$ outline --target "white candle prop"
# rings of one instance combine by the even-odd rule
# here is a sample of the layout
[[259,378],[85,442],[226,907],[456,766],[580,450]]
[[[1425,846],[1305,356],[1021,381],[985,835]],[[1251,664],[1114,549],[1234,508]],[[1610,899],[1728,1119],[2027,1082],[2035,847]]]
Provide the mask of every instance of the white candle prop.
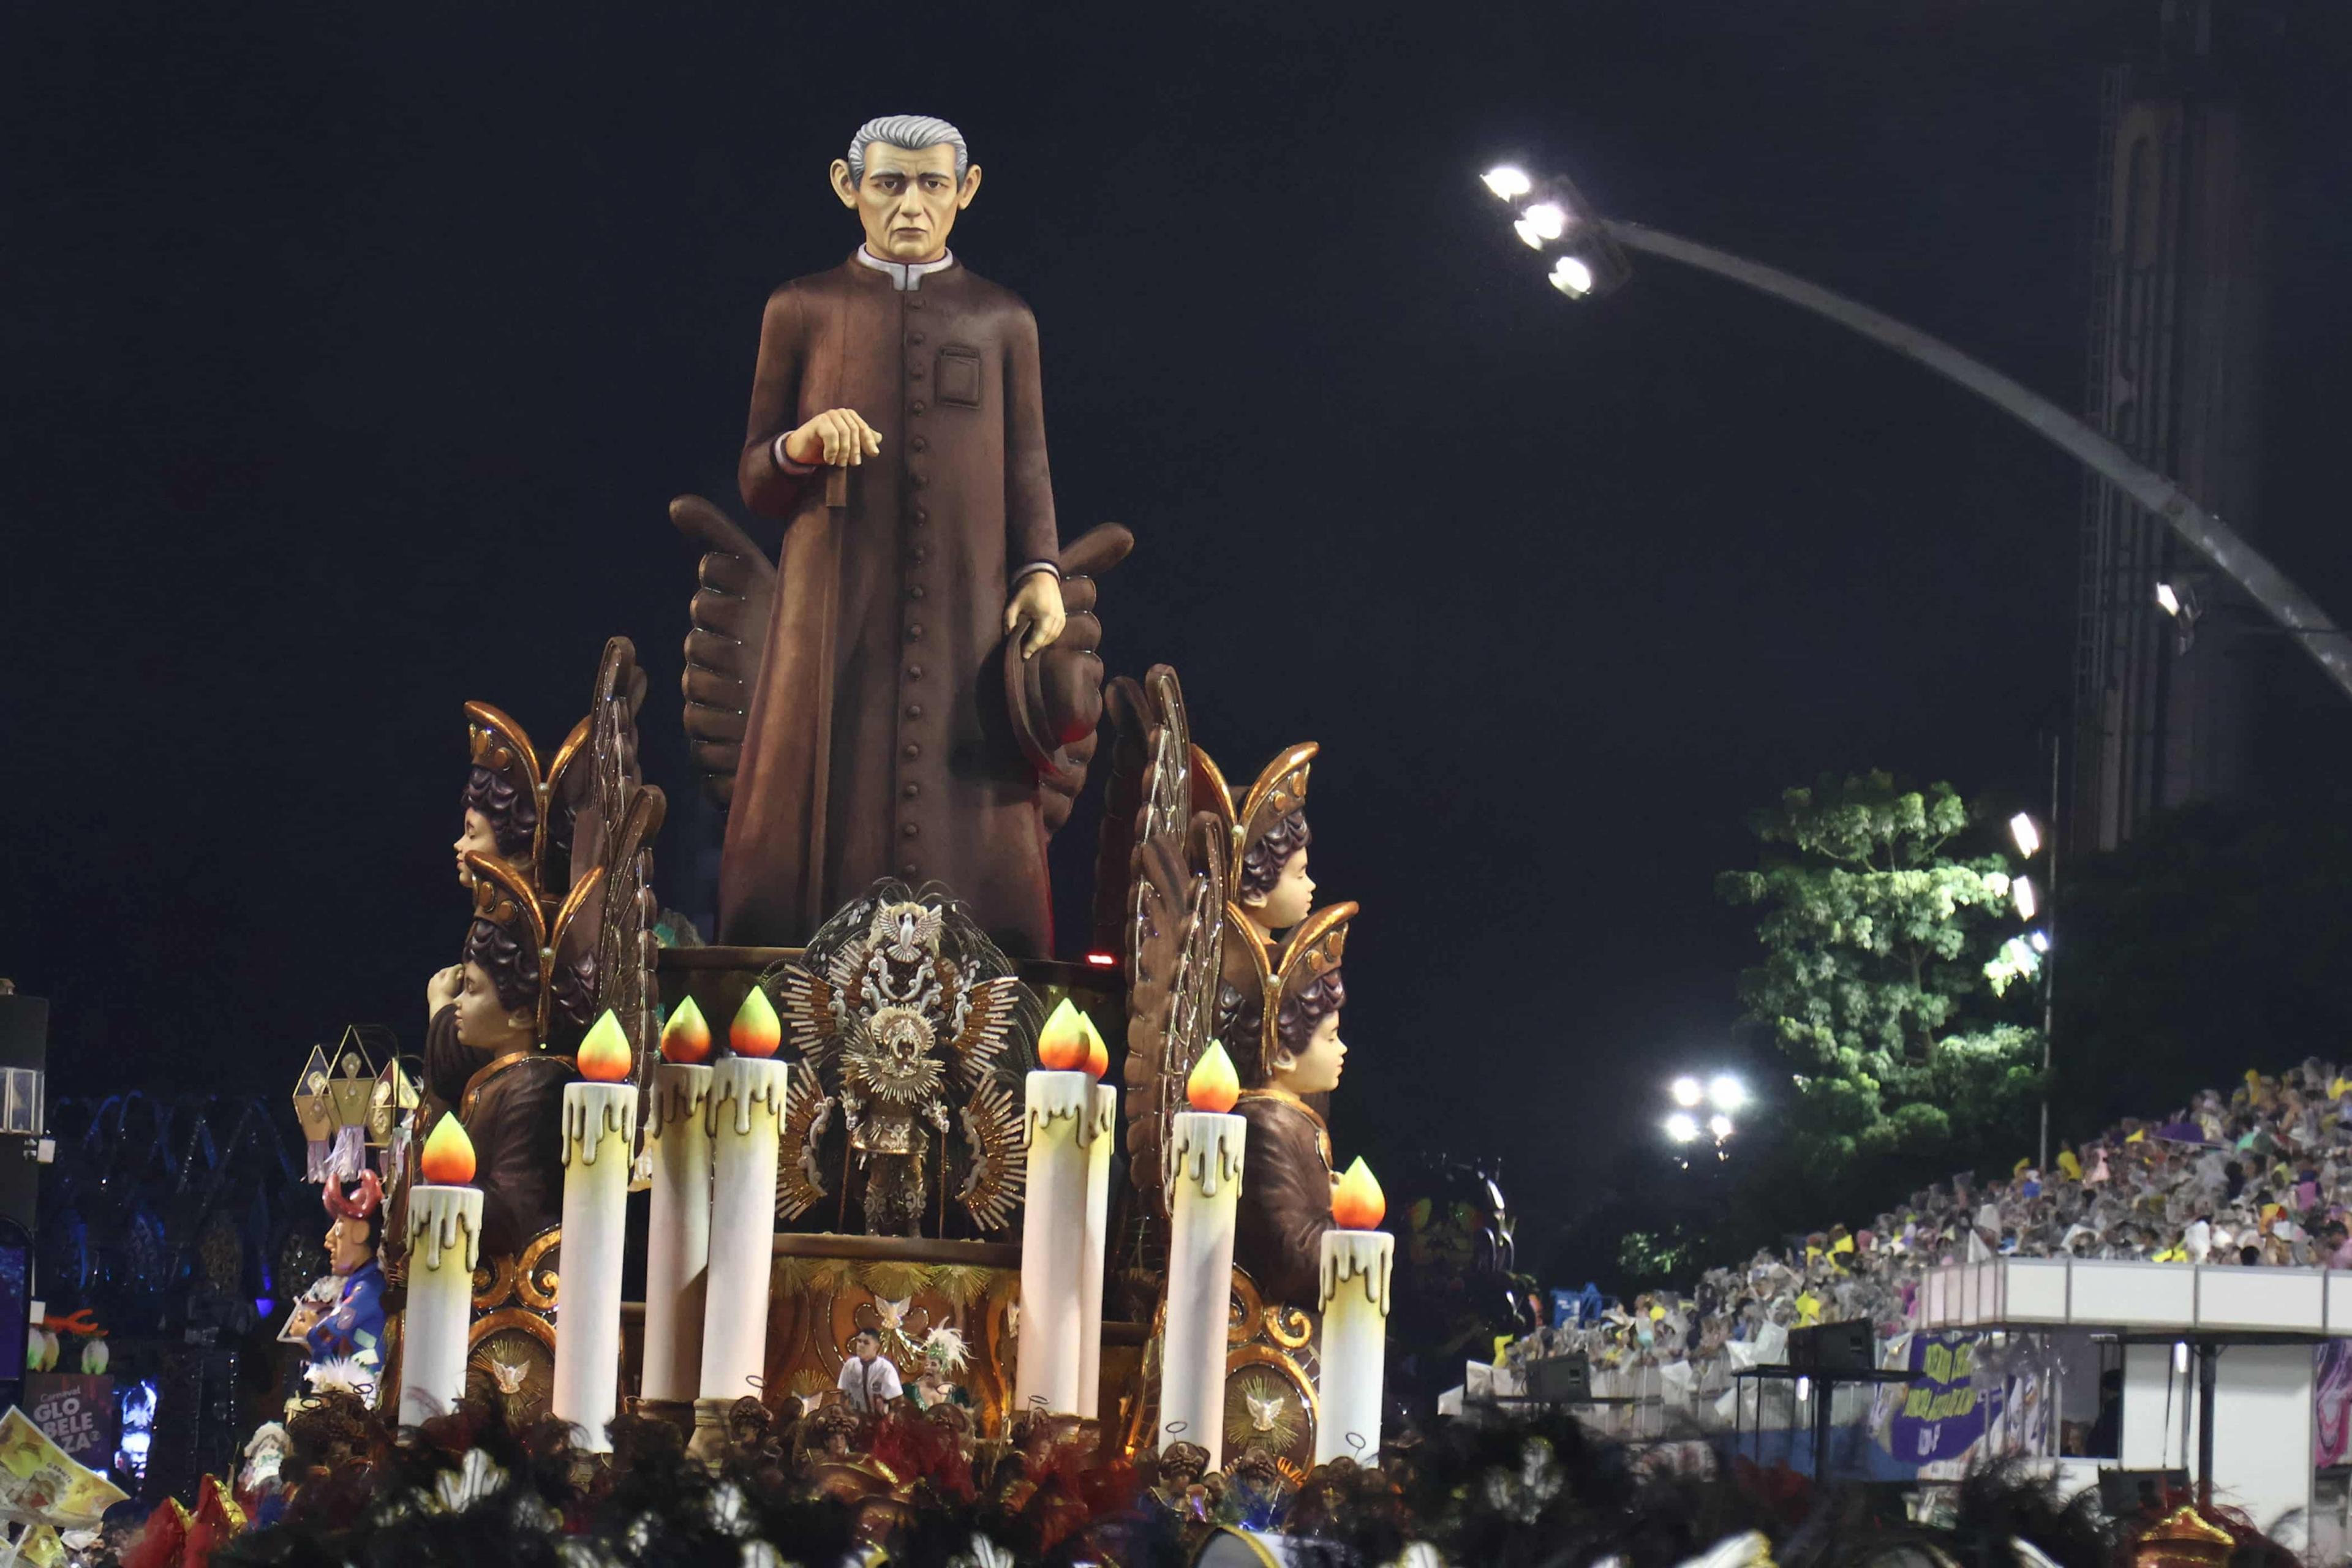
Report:
[[625,1079],[634,1064],[632,1052],[615,1015],[609,1009],[590,1031],[577,1056],[583,1080],[566,1085],[563,1097],[565,1175],[562,1208],[562,1263],[551,1399],[552,1414],[575,1427],[574,1446],[584,1452],[610,1452],[608,1427],[617,1412],[622,1262],[630,1170],[636,1128],[637,1089]]
[[1028,1151],[1014,1405],[1021,1410],[1059,1414],[1078,1412],[1082,1306],[1079,1277],[1083,1255],[1088,1155],[1082,1133],[1090,1123],[1094,1084],[1083,1071],[1040,1069],[1026,1075],[1024,1141]]
[[1188,1082],[1188,1098],[1195,1109],[1172,1118],[1172,1212],[1159,1410],[1159,1447],[1180,1441],[1199,1444],[1207,1450],[1209,1468],[1221,1468],[1232,1259],[1247,1121],[1226,1112],[1238,1098],[1238,1079],[1222,1046],[1213,1042]]
[[733,1055],[714,1067],[705,1121],[712,1141],[713,1190],[707,1293],[698,1397],[730,1401],[759,1393],[764,1369],[782,1118],[786,1088],[786,1065],[772,1058],[781,1040],[781,1024],[762,990],[753,987],[730,1027]]
[[1319,1411],[1314,1463],[1346,1458],[1366,1466],[1376,1462],[1380,1447],[1386,1336],[1394,1246],[1392,1235],[1374,1229],[1385,1213],[1384,1196],[1360,1157],[1334,1188],[1334,1227],[1321,1237],[1319,1307],[1322,1318],[1318,1390]]
[[477,1160],[470,1142],[454,1112],[441,1115],[419,1161],[424,1182],[409,1189],[404,1235],[410,1264],[404,1314],[398,1420],[410,1427],[452,1410],[465,1395],[475,1266],[478,1262],[483,1194],[471,1184]]
[[655,1068],[647,1120],[647,1139],[652,1165],[640,1397],[648,1401],[692,1401],[699,1393],[712,1192],[712,1138],[705,1119],[713,1069],[703,1062],[710,1047],[709,1027],[691,996],[683,1001],[664,1027],[661,1048],[665,1060]]
[[[1026,1155],[1021,1299],[1013,1402],[1018,1409],[1047,1413],[1093,1415],[1092,1406],[1082,1403],[1086,1338],[1084,1269],[1089,1254],[1087,1224],[1090,1169],[1097,1147],[1108,1153],[1097,1110],[1097,1085],[1093,1055],[1100,1050],[1099,1037],[1073,1002],[1064,999],[1048,1020],[1037,1041],[1040,1068],[1026,1076],[1024,1138]],[[1099,1238],[1092,1251],[1099,1263]]]
[[1111,1184],[1111,1155],[1119,1121],[1118,1089],[1098,1082],[1093,1089],[1093,1136],[1087,1150],[1086,1209],[1079,1277],[1080,1308],[1080,1354],[1077,1412],[1091,1418],[1099,1412],[1103,1295],[1107,1265],[1107,1231]]

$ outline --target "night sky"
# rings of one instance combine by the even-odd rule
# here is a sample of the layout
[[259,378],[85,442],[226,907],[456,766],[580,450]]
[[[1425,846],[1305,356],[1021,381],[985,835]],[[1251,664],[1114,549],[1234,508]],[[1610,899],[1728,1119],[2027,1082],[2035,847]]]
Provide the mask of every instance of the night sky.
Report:
[[[454,956],[467,912],[451,868],[467,698],[501,705],[551,747],[583,710],[604,638],[629,635],[649,668],[647,771],[674,801],[661,863],[685,889],[716,842],[684,757],[677,684],[695,559],[664,507],[695,490],[742,515],[732,479],[762,299],[779,280],[837,264],[858,237],[824,174],[866,116],[929,111],[961,125],[986,182],[952,240],[962,260],[1027,298],[1041,323],[1051,453],[1065,539],[1109,518],[1139,541],[1102,590],[1108,667],[1176,666],[1211,752],[1243,777],[1286,742],[1316,739],[1313,870],[1325,894],[1365,906],[1349,949],[1350,1064],[1334,1116],[1340,1157],[1416,1146],[1496,1153],[1538,1240],[1653,1123],[1661,1078],[1730,1058],[1750,917],[1716,903],[1712,874],[1751,858],[1743,814],[1817,772],[1881,766],[2009,798],[2041,788],[2041,734],[2068,691],[2081,479],[2069,462],[1970,397],[1810,317],[1655,260],[1607,301],[1571,306],[1499,225],[1475,174],[1504,153],[1569,171],[1608,209],[1779,264],[1914,321],[2070,405],[2081,395],[2099,68],[2144,34],[2147,3],[1634,1],[1480,7],[572,6],[129,5],[81,0],[0,20],[0,973],[53,1001],[53,1093],[148,1088],[284,1094],[310,1042],[376,1020],[419,1045],[425,977]],[[2347,26],[2294,6],[2260,89],[2279,133],[2273,401],[2261,539],[2322,603],[2352,606],[2352,551],[2336,465],[2352,384]],[[2289,654],[2267,651],[2267,781],[2352,751],[2352,711]],[[1089,843],[1057,854],[1071,946]]]

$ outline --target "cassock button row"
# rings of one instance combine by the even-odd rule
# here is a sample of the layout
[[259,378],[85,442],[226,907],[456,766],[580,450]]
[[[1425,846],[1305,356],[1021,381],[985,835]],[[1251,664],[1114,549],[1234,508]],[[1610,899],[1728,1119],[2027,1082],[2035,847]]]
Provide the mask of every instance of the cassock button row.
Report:
[[918,489],[927,488],[928,479],[926,475],[919,473],[911,475],[912,485]]
[[909,309],[919,310],[924,307],[924,301],[919,294],[909,294],[907,298],[906,302]]
[[909,782],[903,786],[903,795],[909,799],[917,798],[920,792],[920,786],[918,783]]
[[908,333],[908,342],[913,344],[919,345],[925,342],[925,334],[919,331]]
[[921,751],[920,744],[913,742],[909,742],[903,747],[903,755],[910,761],[919,757]]
[[920,546],[917,546],[910,551],[909,555],[911,562],[917,564],[924,563],[928,558],[928,548]]
[[928,510],[918,507],[913,513],[913,521],[919,524],[928,522]]
[[921,584],[916,584],[909,586],[908,592],[909,599],[919,600],[926,596],[926,589]]
[[920,719],[923,710],[919,704],[908,704],[905,710],[906,715],[909,719]]
[[920,380],[924,378],[925,369],[919,363],[910,363],[908,374],[912,379]]
[[905,879],[911,880],[919,877],[920,873],[918,864],[911,861],[902,864],[901,874]]
[[909,665],[906,670],[906,676],[910,680],[918,680],[921,679],[923,674],[923,668],[919,665]]
[[908,626],[906,636],[909,642],[919,641],[923,634],[923,626],[919,623]]
[[904,837],[910,839],[919,836],[919,828],[918,824],[911,822],[902,824],[901,832]]
[[927,439],[920,436],[914,437],[910,444],[913,450],[919,451],[927,450]]
[[911,413],[918,416],[924,414],[927,410],[927,404],[921,400],[916,400],[911,405]]

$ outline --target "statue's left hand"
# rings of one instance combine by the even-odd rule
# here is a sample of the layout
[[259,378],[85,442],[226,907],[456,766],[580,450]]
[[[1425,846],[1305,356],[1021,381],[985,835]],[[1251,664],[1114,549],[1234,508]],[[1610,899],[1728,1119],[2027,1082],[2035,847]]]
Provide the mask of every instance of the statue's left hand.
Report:
[[1041,570],[1025,576],[1016,586],[1005,614],[1004,626],[1007,634],[1020,636],[1023,657],[1029,659],[1055,642],[1063,631],[1066,619],[1059,581],[1052,574]]

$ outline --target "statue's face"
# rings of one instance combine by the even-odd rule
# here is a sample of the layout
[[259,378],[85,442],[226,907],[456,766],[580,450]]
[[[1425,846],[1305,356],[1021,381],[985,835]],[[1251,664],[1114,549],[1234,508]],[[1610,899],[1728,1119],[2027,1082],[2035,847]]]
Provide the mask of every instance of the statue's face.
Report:
[[961,184],[955,177],[955,149],[944,143],[916,151],[877,143],[866,148],[862,180],[853,185],[845,159],[832,164],[833,184],[843,204],[857,211],[865,230],[866,248],[876,257],[906,264],[929,263],[944,256],[956,215],[971,202],[982,176],[978,165],[970,165]]
[[331,1274],[347,1276],[363,1267],[373,1258],[374,1250],[369,1240],[369,1227],[365,1220],[338,1219],[327,1234],[325,1243]]
[[1307,871],[1308,851],[1304,846],[1286,858],[1276,885],[1265,895],[1248,898],[1244,901],[1253,917],[1270,931],[1286,930],[1301,921],[1312,909],[1316,885]]
[[511,1013],[500,1005],[489,973],[477,962],[466,963],[463,981],[456,1005],[456,1028],[459,1043],[474,1050],[500,1054],[533,1045],[533,1020],[528,1013]]
[[1303,1052],[1294,1056],[1278,1056],[1271,1075],[1276,1085],[1294,1094],[1303,1096],[1331,1091],[1339,1081],[1348,1048],[1339,1037],[1339,1015],[1336,1010],[1321,1018]]
[[465,863],[465,857],[469,852],[496,857],[498,852],[495,836],[488,819],[478,810],[467,808],[463,817],[463,830],[454,845],[458,879],[461,886],[470,888],[474,880]]

